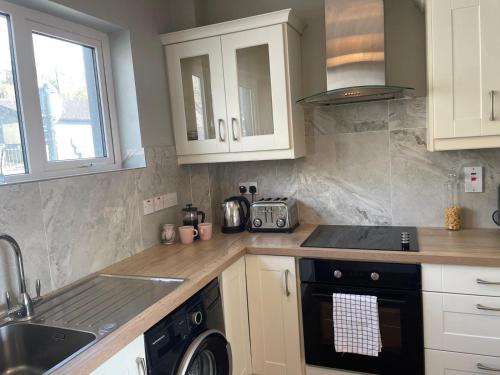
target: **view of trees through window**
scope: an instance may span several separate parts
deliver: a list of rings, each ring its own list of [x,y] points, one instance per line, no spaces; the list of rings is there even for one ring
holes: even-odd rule
[[[94,48],[36,33],[33,33],[33,42],[41,108],[48,161],[83,159],[101,157],[105,158],[106,154],[99,99],[95,54]]]

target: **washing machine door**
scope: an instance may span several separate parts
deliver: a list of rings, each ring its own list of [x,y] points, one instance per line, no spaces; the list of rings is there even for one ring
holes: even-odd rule
[[[177,371],[177,375],[231,375],[232,371],[232,365],[231,348],[229,343],[222,332],[212,329],[201,333],[191,344],[186,351]]]

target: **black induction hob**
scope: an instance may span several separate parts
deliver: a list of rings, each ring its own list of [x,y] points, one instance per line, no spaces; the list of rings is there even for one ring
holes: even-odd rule
[[[301,245],[303,247],[332,248],[357,249],[382,250],[389,251],[406,251],[417,252],[418,248],[417,231],[415,227],[389,226],[361,226],[339,225],[319,225]],[[404,237],[409,235],[409,245],[402,245],[402,232]]]

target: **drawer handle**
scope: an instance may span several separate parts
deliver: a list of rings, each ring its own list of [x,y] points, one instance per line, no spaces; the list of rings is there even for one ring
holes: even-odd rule
[[[500,372],[500,368],[495,368],[484,365],[481,363],[477,363],[477,368],[481,370],[485,370],[490,371]]]
[[[477,284],[490,285],[500,285],[500,282],[495,282],[484,280],[479,278],[477,279],[476,280]]]
[[[477,309],[491,311],[495,311],[500,312],[500,308],[496,308],[485,306],[481,304],[477,304],[476,307]]]

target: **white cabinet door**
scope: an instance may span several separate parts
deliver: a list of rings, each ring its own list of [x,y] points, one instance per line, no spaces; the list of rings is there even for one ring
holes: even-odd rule
[[[500,297],[423,292],[424,328],[424,339],[426,348],[495,356],[500,355]]]
[[[500,23],[497,18],[500,13],[500,0],[433,0],[428,2],[430,19],[428,19],[429,45],[430,108],[430,133],[431,141],[436,149],[451,149],[493,147],[495,140],[487,136],[500,135],[500,44],[497,39],[500,34]],[[500,141],[496,137],[496,147],[500,146]]]
[[[178,155],[186,155],[228,152],[229,148],[224,90],[224,82],[220,38],[219,36],[165,46],[169,84],[171,97],[172,115],[177,151]]]
[[[226,337],[231,346],[232,356],[232,367],[233,375],[252,375],[249,328],[247,300],[246,271],[244,256],[235,263],[222,273],[222,297],[223,301],[225,329]]]
[[[296,375],[303,374],[303,369],[301,353],[297,285],[295,261],[293,257],[265,256],[246,255],[247,273],[248,303],[249,308],[252,361],[253,374],[264,375]]]
[[[146,361],[144,341],[143,335],[141,335],[114,356],[92,372],[92,375],[147,375]]]
[[[230,152],[270,150],[286,149],[290,148],[287,82],[287,78],[283,25],[279,24],[225,35],[221,36],[224,68],[228,124],[230,135]]]
[[[500,372],[500,358],[477,355],[431,350],[425,350],[425,359],[426,375],[455,375],[478,374],[494,374]]]

